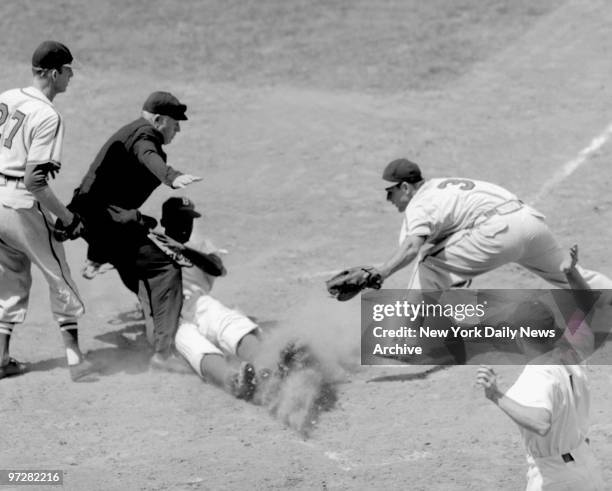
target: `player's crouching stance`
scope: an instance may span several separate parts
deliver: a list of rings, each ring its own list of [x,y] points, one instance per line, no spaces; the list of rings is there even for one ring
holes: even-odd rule
[[[518,425],[526,448],[528,467],[526,491],[557,490],[603,491],[605,487],[598,464],[589,444],[588,435],[590,396],[586,373],[584,366],[576,364],[582,358],[578,357],[571,363],[567,363],[563,351],[557,343],[557,339],[545,338],[519,338],[522,350],[531,360],[510,389],[503,393],[497,386],[497,375],[491,367],[482,366],[478,369],[476,382],[483,387],[486,397],[492,401]],[[579,308],[588,313],[593,305],[587,295],[581,298],[581,289],[589,289],[577,268],[577,247],[570,251],[571,261],[563,264],[561,268],[568,280]],[[539,302],[525,302],[513,322],[532,322],[535,318],[554,326],[554,316],[546,306]],[[581,328],[588,329],[585,323]]]
[[[195,209],[194,205],[188,198],[172,197],[163,204],[161,223],[166,235],[152,233],[150,237],[165,252],[176,255],[175,260],[183,265],[182,274],[184,301],[181,313],[181,321],[175,337],[175,348],[189,363],[195,372],[206,381],[219,386],[239,399],[252,400],[257,382],[256,372],[253,363],[261,348],[258,326],[249,318],[241,313],[224,305],[210,295],[216,277],[225,275],[226,271],[216,249],[208,242],[196,243],[189,241],[193,228],[193,220],[201,216]],[[234,357],[240,362],[233,363]]]

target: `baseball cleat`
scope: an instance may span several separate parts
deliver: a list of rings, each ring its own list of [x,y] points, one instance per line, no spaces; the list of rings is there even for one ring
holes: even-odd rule
[[[252,364],[246,362],[242,362],[237,373],[233,375],[230,381],[230,391],[234,397],[248,401],[252,400],[257,384],[256,371]]]
[[[28,371],[27,364],[20,362],[15,359],[11,357],[6,364],[0,367],[0,379],[12,376],[20,375]]]

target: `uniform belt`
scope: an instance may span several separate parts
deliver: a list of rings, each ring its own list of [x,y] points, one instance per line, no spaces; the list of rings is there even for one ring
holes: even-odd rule
[[[24,178],[22,177],[18,177],[1,174],[0,175],[0,186],[6,186],[12,183],[14,183],[15,188],[21,188],[25,189]]]
[[[561,457],[565,463],[574,462],[575,460],[572,454],[568,452],[561,455]],[[589,438],[585,438],[584,442],[588,445],[590,444],[590,440]]]
[[[508,200],[487,211],[482,213],[475,218],[474,222],[474,226],[481,223],[496,215],[500,215],[501,216],[511,214],[523,208],[524,204],[521,200]]]

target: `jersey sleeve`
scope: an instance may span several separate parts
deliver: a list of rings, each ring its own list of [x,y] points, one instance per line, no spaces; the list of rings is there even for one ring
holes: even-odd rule
[[[404,229],[405,235],[420,236],[430,237],[433,233],[435,228],[435,223],[436,210],[421,204],[412,207],[408,206],[405,212]]]
[[[523,371],[511,388],[504,394],[511,399],[524,406],[541,408],[546,409],[552,413],[553,412],[556,384],[553,378],[540,371],[528,370]]]
[[[153,141],[146,137],[140,137],[134,144],[133,149],[134,153],[140,162],[163,183],[169,186],[171,186],[175,178],[181,174],[166,163],[159,153],[157,147]]]
[[[61,165],[61,161],[64,135],[64,127],[61,117],[56,113],[52,113],[38,124],[33,130],[31,144],[27,154],[26,165],[37,165],[49,163],[53,163],[58,169]]]

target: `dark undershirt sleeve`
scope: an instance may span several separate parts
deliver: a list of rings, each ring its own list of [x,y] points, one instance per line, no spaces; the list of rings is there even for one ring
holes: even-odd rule
[[[188,247],[186,247],[181,253],[197,267],[206,273],[215,277],[222,276],[226,273],[221,259],[215,254],[207,254]]]
[[[134,152],[140,162],[163,183],[170,187],[175,179],[182,174],[166,164],[159,154],[155,145],[151,140],[145,139],[139,139],[134,145]]]
[[[24,182],[26,189],[32,193],[36,193],[48,185],[47,180],[47,176],[49,169],[47,164],[41,164],[37,165],[27,165],[25,169]]]

